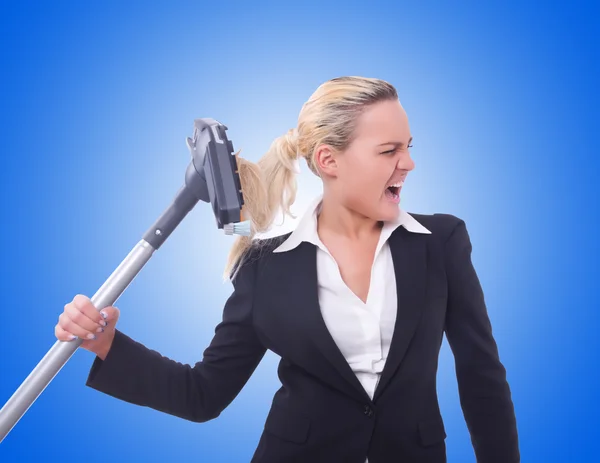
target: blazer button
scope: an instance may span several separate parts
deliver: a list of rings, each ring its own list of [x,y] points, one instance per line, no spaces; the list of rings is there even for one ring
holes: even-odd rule
[[[372,417],[374,413],[372,409],[369,405],[366,405],[364,408],[364,414],[369,417]]]

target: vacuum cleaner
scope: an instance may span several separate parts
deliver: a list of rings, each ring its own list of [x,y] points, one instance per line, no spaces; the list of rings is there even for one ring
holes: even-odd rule
[[[232,142],[227,137],[226,126],[211,118],[194,119],[193,137],[187,137],[186,143],[191,153],[191,160],[185,173],[185,180],[170,204],[127,255],[93,296],[90,300],[98,310],[113,305],[145,265],[197,203],[201,201],[211,204],[218,228],[228,235],[238,234],[248,236],[250,232],[250,221],[243,218],[243,194]],[[80,337],[72,341],[57,341],[50,349],[6,403],[0,411],[0,443],[5,438],[84,341]]]

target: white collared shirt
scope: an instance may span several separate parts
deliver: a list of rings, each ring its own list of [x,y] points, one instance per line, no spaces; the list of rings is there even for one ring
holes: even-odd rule
[[[310,205],[291,234],[274,252],[283,252],[291,250],[304,241],[314,244],[317,248],[318,297],[323,318],[330,333],[348,363],[367,393],[372,399],[387,357],[396,320],[397,306],[397,298],[394,268],[388,240],[393,231],[401,225],[410,232],[430,234],[431,232],[401,208],[397,220],[384,223],[376,250],[371,273],[371,279],[366,303],[353,293],[343,281],[337,263],[320,239],[317,232],[317,219],[321,207],[322,195],[319,195]]]

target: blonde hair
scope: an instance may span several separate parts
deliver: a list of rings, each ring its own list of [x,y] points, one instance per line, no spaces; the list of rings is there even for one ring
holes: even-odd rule
[[[320,178],[320,174],[315,165],[314,158],[316,150],[320,145],[325,144],[338,151],[344,151],[352,142],[357,119],[366,107],[380,101],[398,99],[397,90],[385,80],[363,77],[349,76],[334,78],[320,85],[301,108],[297,126],[273,141],[269,149],[257,163],[253,163],[241,157],[236,156],[244,201],[243,212],[244,218],[251,221],[251,235],[237,237],[230,251],[224,274],[224,278],[233,278],[239,265],[248,250],[261,240],[253,240],[254,235],[270,229],[276,214],[280,209],[286,215],[293,217],[290,208],[295,201],[297,189],[295,163],[299,157],[304,158],[309,169]]]

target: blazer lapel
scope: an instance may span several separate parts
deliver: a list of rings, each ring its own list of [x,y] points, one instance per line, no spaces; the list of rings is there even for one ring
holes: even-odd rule
[[[419,322],[426,293],[427,251],[427,241],[419,234],[414,234],[400,226],[390,237],[389,241],[394,267],[397,292],[397,314],[394,331],[388,356],[373,398],[374,402],[381,395],[395,373],[405,355]]]
[[[284,253],[286,262],[284,266],[294,270],[289,273],[291,279],[283,285],[288,291],[286,298],[291,301],[294,308],[290,314],[298,332],[302,334],[302,339],[312,343],[322,354],[329,364],[325,371],[319,371],[322,380],[328,380],[333,385],[353,396],[358,396],[359,400],[370,402],[370,398],[343,355],[328,330],[322,315],[318,297],[317,248],[312,244],[303,242],[294,250]],[[288,272],[281,272],[280,278],[285,278],[283,274]]]

